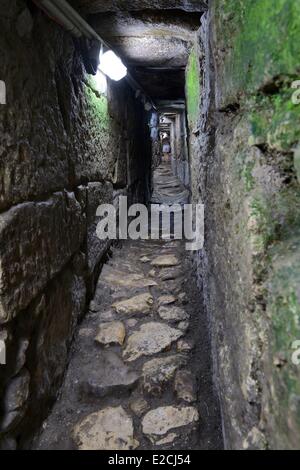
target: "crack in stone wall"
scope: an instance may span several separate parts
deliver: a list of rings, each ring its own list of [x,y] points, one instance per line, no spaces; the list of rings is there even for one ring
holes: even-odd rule
[[[199,284],[203,289],[212,338],[215,374],[222,409],[225,443],[226,447],[234,449],[299,448],[299,367],[292,363],[292,343],[300,337],[299,324],[299,181],[296,162],[300,136],[297,122],[300,108],[292,104],[292,83],[299,73],[297,45],[293,40],[295,34],[300,32],[298,3],[287,0],[278,1],[242,2],[215,0],[210,5],[210,11],[202,17],[202,28],[195,44],[200,63],[200,77],[203,89],[196,125],[191,128],[190,145],[193,199],[206,203],[206,240],[204,250],[194,261],[198,267]]]

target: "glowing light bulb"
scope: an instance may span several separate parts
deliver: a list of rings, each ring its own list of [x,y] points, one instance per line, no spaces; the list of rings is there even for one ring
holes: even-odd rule
[[[115,81],[119,81],[124,78],[127,74],[127,69],[122,62],[120,58],[116,56],[116,54],[112,51],[108,51],[101,55],[100,56],[100,62],[99,69],[106,75],[110,78]]]

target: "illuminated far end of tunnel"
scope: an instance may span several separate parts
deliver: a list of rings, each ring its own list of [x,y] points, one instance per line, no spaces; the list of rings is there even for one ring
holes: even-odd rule
[[[112,51],[108,51],[100,55],[100,59],[99,70],[109,77],[111,79],[115,81],[119,81],[127,76],[127,69],[120,58]]]

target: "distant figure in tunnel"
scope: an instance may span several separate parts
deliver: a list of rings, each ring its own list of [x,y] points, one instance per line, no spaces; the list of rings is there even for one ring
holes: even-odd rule
[[[163,147],[162,145],[163,155],[163,161],[167,162],[169,159],[171,151],[171,148],[169,138],[168,136],[167,136],[163,138],[163,143],[162,141]]]

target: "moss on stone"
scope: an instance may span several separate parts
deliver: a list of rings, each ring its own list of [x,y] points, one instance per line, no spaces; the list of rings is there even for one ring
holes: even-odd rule
[[[300,193],[292,186],[283,189],[271,197],[256,194],[251,203],[251,216],[255,222],[251,232],[252,252],[254,256],[252,263],[254,276],[258,281],[263,280],[264,292],[264,301],[266,305],[266,316],[269,320],[269,327],[271,348],[269,354],[271,372],[267,379],[272,383],[271,389],[272,399],[271,403],[273,418],[276,424],[272,434],[272,446],[280,445],[286,448],[293,447],[291,435],[300,436],[300,427],[298,399],[300,395],[300,368],[292,363],[292,355],[294,351],[292,347],[293,342],[300,339]],[[293,411],[290,403],[296,403],[296,407]]]
[[[300,105],[293,104],[292,97],[295,90],[291,86],[293,81],[299,79],[300,69],[300,2],[295,0],[213,0],[212,5],[212,31],[214,60],[216,80],[216,103],[219,110],[237,112],[219,114],[216,160],[219,167],[210,180],[224,185],[221,197],[229,198],[231,212],[228,229],[238,248],[246,253],[245,262],[252,287],[254,313],[258,336],[256,350],[258,357],[260,350],[264,363],[261,370],[266,376],[261,378],[262,396],[262,422],[271,448],[283,447],[290,448],[299,446],[300,426],[300,368],[292,363],[292,342],[300,339],[300,162]],[[241,301],[241,324],[249,326],[250,320],[243,317]],[[225,299],[233,288],[229,283],[225,287]],[[213,171],[209,166],[208,179]],[[239,106],[228,106],[238,102]],[[227,212],[223,211],[222,216],[227,216]],[[246,298],[246,288],[242,291]]]
[[[245,185],[246,191],[250,191],[254,188],[255,182],[255,180],[252,174],[253,169],[255,164],[255,162],[250,162],[246,164],[245,165],[242,171],[242,177],[244,181]]]
[[[300,233],[298,229],[291,234],[289,240],[277,245],[272,248],[272,256],[273,262],[268,283],[268,305],[267,312],[272,322],[272,350],[273,358],[282,357],[286,362],[278,370],[274,377],[275,384],[279,398],[279,402],[280,410],[277,410],[277,415],[286,416],[293,410],[289,409],[294,396],[300,396],[300,371],[299,367],[292,363],[292,355],[294,351],[292,347],[293,342],[300,339],[300,303],[299,299],[300,273]],[[289,430],[300,434],[300,424],[299,415],[289,421],[289,428],[293,422],[294,429]],[[276,434],[283,430],[278,429]]]
[[[298,183],[300,183],[300,144],[298,144],[294,151],[294,167],[296,172]]]
[[[227,78],[222,85],[226,101],[235,100],[238,95],[246,92],[251,93],[273,80],[274,77],[298,74],[300,70],[299,58],[300,54],[300,2],[293,0],[215,0],[214,5],[214,14],[216,26],[216,36],[219,48],[227,51],[224,57],[224,76]]]
[[[254,98],[248,101],[248,106],[251,111],[251,115],[250,119],[253,136],[253,143],[266,143],[272,149],[280,151],[288,151],[296,144],[300,141],[300,127],[298,124],[300,121],[300,105],[296,105],[292,103],[293,89],[286,84],[276,95],[266,96],[260,94]]]
[[[85,88],[85,94],[88,104],[88,108],[95,123],[103,130],[109,130],[109,122],[110,120],[108,110],[108,101],[106,96],[97,92],[95,86],[93,78],[90,78]]]
[[[273,241],[275,232],[274,221],[272,220],[270,212],[271,212],[266,200],[259,195],[255,195],[251,200],[250,205],[250,216],[252,224],[251,236],[253,255],[264,254],[269,244]]]
[[[200,79],[201,81],[200,73],[199,60],[195,48],[193,48],[190,54],[189,60],[186,72],[186,88],[187,108],[188,118],[190,126],[192,127],[196,125],[198,117],[201,98],[200,96],[201,90]]]
[[[259,236],[261,249],[267,249],[269,245],[282,240],[288,239],[291,231],[300,226],[300,190],[293,186],[279,190],[277,194],[268,195],[260,193],[258,189],[254,190],[253,198],[250,204],[250,215],[256,223],[251,224],[255,227],[255,234]]]

